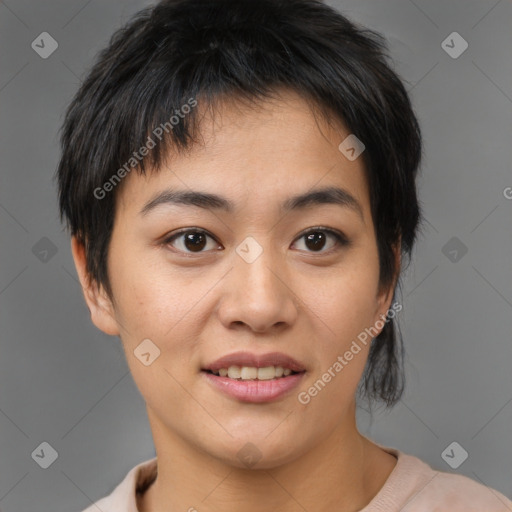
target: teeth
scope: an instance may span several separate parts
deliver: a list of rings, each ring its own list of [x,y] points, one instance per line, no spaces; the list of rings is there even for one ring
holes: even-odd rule
[[[240,378],[243,380],[256,379],[258,376],[258,369],[254,367],[242,367],[240,371]],[[228,369],[228,377],[229,375],[231,379],[232,378],[230,374],[230,369]]]
[[[224,368],[212,372],[215,374],[224,377],[228,377],[232,379],[251,380],[257,379],[260,380],[270,380],[272,379],[290,375],[293,371],[291,369],[278,366],[271,366],[259,368],[253,367],[239,366],[233,365],[228,368]]]
[[[237,379],[241,378],[241,368],[237,366],[230,366],[228,369],[228,377],[232,379]]]
[[[270,366],[268,367],[258,368],[257,372],[257,376],[258,380],[268,380],[272,379],[276,377],[276,370],[274,366]]]

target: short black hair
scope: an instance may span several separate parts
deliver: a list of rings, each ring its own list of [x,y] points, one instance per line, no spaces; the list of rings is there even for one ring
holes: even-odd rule
[[[410,257],[421,217],[415,181],[422,154],[422,135],[407,92],[391,63],[386,42],[381,34],[350,21],[335,9],[317,0],[166,0],[140,11],[122,28],[116,31],[90,71],[67,109],[61,132],[62,155],[57,171],[61,222],[65,216],[70,233],[84,245],[88,275],[113,298],[107,270],[107,254],[113,228],[116,199],[121,188],[120,178],[132,169],[145,174],[148,167],[157,171],[170,153],[188,151],[196,144],[200,126],[198,108],[209,109],[222,100],[266,101],[282,90],[295,92],[328,120],[339,121],[366,145],[362,156],[370,191],[370,202],[378,249],[381,287],[393,286],[393,301],[403,266],[403,256]],[[360,389],[368,399],[384,401],[389,408],[400,399],[404,390],[403,341],[393,319],[389,319],[380,334],[373,339]],[[142,158],[133,156],[138,148],[147,147],[156,132],[161,140]],[[402,263],[399,269],[395,264],[394,250],[400,251]]]

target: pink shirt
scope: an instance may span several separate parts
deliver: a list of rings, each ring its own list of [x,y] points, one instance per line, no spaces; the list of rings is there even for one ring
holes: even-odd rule
[[[395,449],[377,445],[398,459],[397,464],[380,490],[367,506],[359,512],[512,512],[512,501],[494,489],[485,486],[465,476],[435,470],[418,458]],[[101,499],[82,512],[139,512],[136,505],[136,490],[143,493],[156,478],[157,468],[157,457],[139,464],[130,470],[122,482],[108,496]]]

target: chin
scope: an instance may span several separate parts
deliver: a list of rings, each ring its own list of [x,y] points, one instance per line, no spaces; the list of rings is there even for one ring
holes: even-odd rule
[[[271,428],[265,429],[263,435],[261,430],[253,436],[245,431],[245,435],[227,439],[227,444],[213,451],[211,444],[209,450],[212,456],[231,466],[242,469],[271,469],[291,462],[301,455],[301,451],[297,443],[297,436],[290,434],[276,436],[277,432],[272,433],[276,426],[275,423]],[[274,435],[274,439],[269,438]]]

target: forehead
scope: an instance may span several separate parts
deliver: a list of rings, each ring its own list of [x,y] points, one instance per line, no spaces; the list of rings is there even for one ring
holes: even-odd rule
[[[220,101],[212,108],[197,112],[200,120],[198,141],[185,154],[169,151],[166,163],[158,169],[151,169],[143,176],[134,171],[125,177],[118,201],[119,209],[131,215],[140,212],[157,193],[171,188],[183,191],[203,191],[232,199],[233,211],[240,210],[244,205],[253,204],[268,210],[273,202],[281,208],[291,196],[316,188],[337,187],[346,190],[359,201],[366,218],[368,202],[367,181],[362,157],[351,162],[340,153],[338,146],[350,133],[341,122],[327,123],[323,117],[313,112],[307,102],[294,93],[286,92],[271,100],[249,105],[231,100]]]

